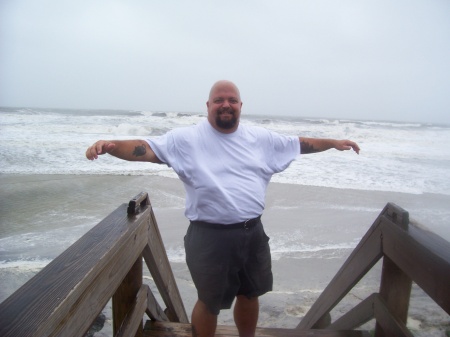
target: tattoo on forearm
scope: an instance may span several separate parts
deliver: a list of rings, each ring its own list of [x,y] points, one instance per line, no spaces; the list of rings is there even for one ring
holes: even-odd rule
[[[140,156],[144,156],[146,154],[146,150],[145,145],[139,145],[141,146],[136,146],[133,152],[133,155],[137,157]]]
[[[306,141],[301,141],[300,143],[301,149],[301,153],[303,154],[319,152],[319,150],[315,149],[312,144],[311,144]]]

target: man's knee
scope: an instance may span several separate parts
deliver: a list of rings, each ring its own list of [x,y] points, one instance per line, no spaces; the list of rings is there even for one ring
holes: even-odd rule
[[[214,336],[215,331],[217,324],[217,316],[209,310],[206,304],[200,300],[198,300],[193,309],[191,321],[192,321],[192,335],[196,337],[197,336],[206,336],[204,337]]]
[[[236,297],[235,312],[238,311],[242,312],[244,314],[254,314],[259,311],[259,298],[257,297],[248,297],[244,295],[237,295]]]

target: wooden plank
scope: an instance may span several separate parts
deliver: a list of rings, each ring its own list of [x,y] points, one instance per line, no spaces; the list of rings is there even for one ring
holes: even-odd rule
[[[112,297],[113,332],[114,336],[120,331],[124,329],[125,318],[129,315],[131,310],[136,306],[136,297],[138,293],[142,289],[143,269],[142,257],[140,254],[117,289]],[[142,336],[142,326],[137,330],[136,337]],[[147,293],[145,293],[145,297],[147,297]],[[141,324],[142,322],[142,314],[141,316]],[[129,334],[125,336],[132,336]]]
[[[410,224],[408,231],[404,231],[397,227],[386,223],[383,227],[383,250],[386,255],[415,282],[445,311],[450,315],[450,243],[427,232],[420,228]]]
[[[430,231],[422,225],[412,219],[410,221],[410,225],[408,229],[408,232],[410,236],[420,243],[421,246],[428,250],[430,250],[439,258],[448,262],[450,261],[450,242],[441,237],[435,233]]]
[[[148,195],[149,194],[145,192],[141,192],[132,199],[130,200],[128,205],[127,212],[130,215],[135,215],[139,213],[142,206],[142,208],[148,205],[150,205],[150,201]]]
[[[391,275],[385,279],[382,290],[386,298],[391,297],[389,306],[395,307],[402,304],[394,310],[394,315],[399,317],[402,322],[406,320],[412,278],[449,314],[450,302],[450,243],[425,231],[409,223],[409,214],[396,205],[389,203],[385,208],[369,231],[338,273],[313,306],[298,326],[298,328],[314,328],[321,317],[331,310],[334,306],[348,291],[344,287],[350,279],[345,280],[344,274],[358,269],[358,257],[354,256],[360,253],[359,262],[362,266],[368,262],[363,260],[366,254],[361,246],[366,244],[374,246],[374,242],[370,243],[369,239],[376,231],[380,238],[381,254],[384,254],[395,263],[386,262],[387,269],[391,269]],[[400,298],[395,298],[390,295],[400,291]],[[372,262],[374,256],[369,256],[368,260]],[[382,311],[386,317],[386,311]]]
[[[126,211],[126,205],[122,205],[108,216],[44,268],[10,297],[0,304],[0,336],[30,336],[51,335],[53,331],[62,331],[61,327],[68,331],[67,335],[75,336],[83,334],[101,311],[127,272],[126,268],[134,262],[145,244],[148,230],[148,225],[144,218],[149,214],[142,213],[132,219],[128,219]]]
[[[191,324],[186,323],[172,322],[164,322],[150,321],[146,321],[144,328],[144,336],[159,337],[167,337],[171,336],[175,337],[192,337],[192,329]]]
[[[86,313],[90,307],[95,305],[99,306],[100,310],[103,308],[119,286],[122,280],[126,275],[133,264],[140,255],[144,245],[146,244],[146,236],[148,232],[148,226],[144,215],[139,221],[139,226],[134,230],[130,230],[127,234],[127,240],[119,243],[111,248],[115,251],[110,257],[107,264],[96,278],[94,282],[90,282],[83,294],[77,298],[77,292],[72,292],[71,298],[77,302],[70,307],[70,312],[67,318],[63,319],[58,328],[59,335],[64,336],[71,336],[82,335],[80,331],[84,324],[88,329],[90,324],[97,315],[93,318],[87,317]],[[128,225],[133,227],[137,224],[129,222]]]
[[[141,286],[136,296],[134,303],[125,320],[119,330],[117,334],[113,333],[115,337],[141,336],[143,336],[143,316],[147,306],[147,295],[150,290],[147,285],[141,285]]]
[[[170,321],[164,312],[164,311],[160,306],[150,288],[148,292],[146,313],[152,320],[157,321]]]
[[[407,230],[409,225],[409,213],[399,206],[391,202],[387,204],[387,205],[384,212],[382,212],[383,216],[391,221],[400,228],[404,229],[402,230]]]
[[[314,328],[316,323],[325,315],[329,313],[339,302],[360,280],[375,264],[382,256],[381,237],[381,232],[379,228],[380,219],[378,217],[344,264],[319,297],[297,327],[302,330]],[[388,209],[385,207],[384,212]]]
[[[412,284],[411,278],[406,275],[388,256],[384,256],[380,289],[380,296],[384,300],[389,311],[396,319],[406,325]],[[375,337],[382,337],[383,335],[380,324],[377,321],[375,332]]]
[[[378,332],[379,336],[394,337],[414,337],[412,333],[408,330],[404,324],[391,314],[387,305],[385,301],[379,295],[374,301],[374,312],[377,323],[379,327]]]
[[[374,299],[380,295],[376,293],[372,294],[348,312],[342,316],[330,325],[327,329],[336,330],[349,330],[354,329],[374,318]]]
[[[329,313],[334,307],[375,264],[383,256],[382,243],[382,233],[380,229],[381,223],[387,219],[391,223],[395,221],[403,227],[407,227],[409,220],[408,213],[393,203],[388,203],[377,218],[374,223],[333,279],[296,328],[302,329],[317,328],[320,321],[323,316]]]
[[[366,331],[359,331],[355,330],[345,331],[315,330],[304,330],[275,328],[262,328],[258,327],[256,330],[256,336],[259,337],[335,337],[370,337],[370,334]],[[192,337],[192,332],[190,324],[174,322],[157,322],[147,321],[144,328],[144,336],[153,337]],[[239,335],[236,327],[219,325],[216,330],[215,337],[238,337]]]
[[[143,255],[147,265],[164,302],[168,309],[168,315],[172,320],[185,323],[189,322],[180,293],[177,286],[167,255],[158,227],[153,211],[151,209],[150,216],[150,229],[148,237],[148,245],[144,248]]]

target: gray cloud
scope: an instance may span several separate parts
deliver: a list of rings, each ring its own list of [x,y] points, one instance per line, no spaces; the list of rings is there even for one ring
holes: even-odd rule
[[[275,114],[333,118],[355,118],[450,123],[450,18],[450,3],[445,0],[417,1],[261,1],[230,1],[223,3],[208,1],[125,1],[113,0],[69,1],[45,0],[37,2],[31,0],[13,1],[0,2],[0,105],[45,107],[139,109],[196,112],[205,111],[205,103],[210,86],[218,79],[231,79],[240,87],[244,104],[243,113]]]

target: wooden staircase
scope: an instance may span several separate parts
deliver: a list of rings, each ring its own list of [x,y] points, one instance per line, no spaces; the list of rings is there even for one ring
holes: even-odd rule
[[[347,330],[334,331],[332,330],[303,330],[293,329],[271,328],[257,328],[256,333],[256,337],[370,337],[370,335],[367,331]],[[144,327],[144,337],[192,337],[192,330],[190,324],[182,323],[167,322],[147,321]],[[215,337],[239,337],[239,335],[236,327],[219,325],[216,330]]]
[[[177,286],[168,259],[147,193],[140,193],[127,204],[123,204],[50,263],[0,305],[0,336],[84,336],[110,299],[113,307],[113,336],[187,337],[192,335],[191,327]],[[333,279],[295,329],[257,328],[257,336],[304,337],[371,336],[367,331],[353,330],[372,319],[376,319],[375,336],[413,336],[406,327],[406,323],[412,282],[416,282],[440,307],[450,314],[450,243],[410,221],[408,213],[396,205],[388,203],[369,230]],[[357,283],[380,259],[384,261],[379,292],[371,295],[335,322],[331,322],[330,312]],[[143,283],[143,259],[151,273],[166,308],[162,308],[147,285]],[[236,328],[229,326],[218,326],[215,336],[238,336]],[[149,318],[143,325],[144,313]]]

